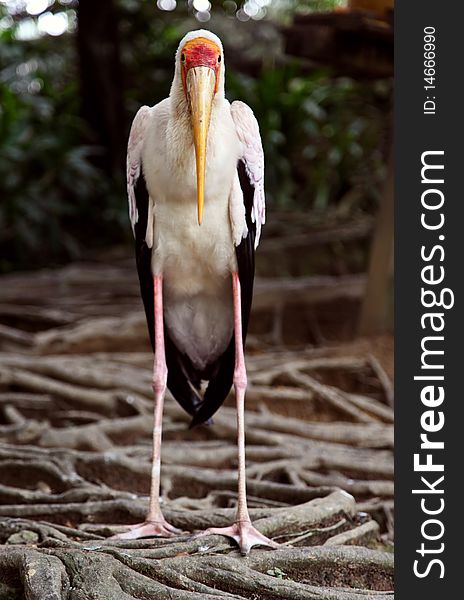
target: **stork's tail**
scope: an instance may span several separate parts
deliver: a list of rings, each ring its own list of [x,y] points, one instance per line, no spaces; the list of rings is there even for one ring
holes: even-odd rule
[[[189,428],[192,428],[203,423],[208,423],[211,418],[224,402],[230,391],[233,381],[233,376],[235,364],[235,338],[233,336],[226,350],[219,360],[217,369],[214,375],[210,380],[202,401],[194,415]]]

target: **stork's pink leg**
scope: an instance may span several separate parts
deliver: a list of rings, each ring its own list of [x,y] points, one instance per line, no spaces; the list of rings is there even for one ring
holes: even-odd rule
[[[154,334],[155,346],[155,353],[152,385],[154,393],[155,404],[154,413],[153,445],[151,483],[149,509],[145,522],[131,526],[128,532],[113,536],[118,539],[135,539],[150,536],[159,536],[168,537],[182,532],[166,522],[159,504],[160,486],[160,464],[162,429],[162,417],[167,378],[167,372],[164,339],[163,304],[162,276],[155,276],[154,281],[154,310],[155,330]]]
[[[244,404],[247,381],[242,334],[241,289],[238,273],[232,273],[233,283],[234,326],[235,340],[235,358],[234,385],[236,398],[238,450],[238,502],[235,522],[230,527],[210,528],[202,532],[198,536],[213,534],[220,534],[233,538],[239,545],[242,554],[246,556],[254,545],[263,545],[275,548],[279,545],[259,532],[251,523],[247,505],[246,490],[245,438],[244,415]]]

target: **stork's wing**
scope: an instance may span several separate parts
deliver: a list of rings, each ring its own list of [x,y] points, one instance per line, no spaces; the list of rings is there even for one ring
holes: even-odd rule
[[[142,161],[142,150],[145,136],[149,123],[149,118],[154,115],[154,109],[144,106],[138,112],[133,122],[128,142],[127,163],[127,186],[129,206],[129,214],[135,239],[136,262],[140,285],[141,294],[144,305],[151,344],[154,350],[154,294],[152,268],[151,269],[153,237],[153,208],[154,200],[150,197],[143,174]],[[179,352],[168,334],[165,330],[165,351],[168,370],[168,388],[179,403],[189,414],[193,415],[199,403],[198,389],[200,382],[186,357]]]
[[[139,206],[141,199],[137,203],[136,187],[141,175],[142,159],[142,151],[144,140],[144,136],[147,129],[149,117],[152,109],[147,106],[142,106],[137,113],[132,124],[128,141],[127,156],[127,188],[129,208],[129,216],[134,236],[136,236],[135,227],[139,219]],[[141,207],[148,210],[148,203],[146,207]]]
[[[265,221],[264,170],[264,156],[257,122],[252,111],[246,104],[236,101],[231,106],[232,115],[242,146],[242,155],[237,166],[237,178],[231,191],[230,212],[241,290],[241,304],[243,345],[245,343],[252,301],[255,266],[255,249],[258,245],[261,227]],[[235,338],[233,335],[229,345],[214,365],[214,373],[205,392],[203,401],[193,419],[191,425],[194,426],[207,420],[215,413],[225,400],[232,386],[235,363]],[[243,222],[243,208],[245,213],[246,228]],[[238,206],[241,202],[245,206]]]
[[[149,123],[149,119],[152,109],[147,106],[143,106],[138,111],[133,121],[128,141],[127,158],[127,188],[130,220],[135,239],[136,262],[140,283],[141,294],[144,304],[151,343],[154,344],[154,313],[153,280],[151,273],[151,258],[152,254],[150,246],[146,242],[148,222],[154,212],[150,208],[151,202],[144,178],[142,167],[142,152],[145,136]]]
[[[231,112],[236,128],[237,134],[242,144],[242,155],[241,160],[243,163],[250,183],[254,188],[252,205],[251,210],[251,220],[256,226],[255,249],[258,245],[261,232],[261,227],[265,222],[265,204],[264,181],[264,154],[260,135],[259,126],[251,108],[241,101],[236,101],[231,104]]]

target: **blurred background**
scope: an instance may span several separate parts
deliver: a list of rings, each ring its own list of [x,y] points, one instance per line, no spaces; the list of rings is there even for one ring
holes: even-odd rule
[[[228,98],[245,100],[253,109],[260,124],[266,158],[266,186],[269,216],[258,264],[258,273],[265,277],[349,276],[368,272],[375,220],[385,194],[391,138],[392,64],[391,2],[378,0],[306,0],[188,1],[161,0],[0,0],[0,272],[55,266],[77,260],[94,260],[110,250],[127,256],[131,252],[125,189],[125,151],[130,122],[141,104],[154,104],[168,95],[173,72],[173,57],[180,38],[190,29],[205,27],[217,32],[225,44]],[[350,300],[334,329],[336,337],[354,334],[359,323],[362,300],[358,280],[340,280],[343,299]],[[388,329],[392,316],[385,297],[379,315],[366,331]],[[385,274],[392,258],[376,257],[377,270]],[[309,337],[316,342],[317,330]]]

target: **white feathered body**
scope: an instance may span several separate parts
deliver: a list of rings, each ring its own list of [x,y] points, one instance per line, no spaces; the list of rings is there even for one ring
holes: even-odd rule
[[[180,50],[187,41],[199,36],[211,39],[222,49],[220,39],[209,31],[200,30],[186,35],[179,46],[170,96],[152,108],[142,107],[134,119],[129,140],[127,170],[130,219],[133,229],[138,220],[135,186],[142,169],[149,197],[148,223],[145,239],[152,252],[152,271],[154,275],[163,275],[164,321],[177,348],[188,356],[195,367],[201,370],[223,353],[230,341],[233,331],[233,305],[231,272],[237,270],[235,248],[248,233],[243,196],[237,172],[237,162],[242,159],[255,192],[251,217],[256,225],[256,246],[265,216],[264,183],[264,159],[258,125],[251,109],[241,102],[228,103],[224,95],[224,67],[223,62],[213,103],[206,150],[205,196],[203,220],[199,227],[197,217],[197,185],[194,143],[189,109],[180,77]]]
[[[197,368],[202,369],[224,351],[231,339],[233,328],[233,311],[230,273],[236,268],[234,237],[238,243],[246,232],[245,214],[242,194],[237,175],[237,163],[242,151],[230,110],[230,104],[223,98],[215,98],[208,135],[204,217],[200,227],[197,222],[196,179],[195,155],[190,122],[187,117],[188,111],[177,110],[170,97],[151,109],[145,141],[142,150],[142,164],[154,218],[148,220],[147,240],[152,247],[152,267],[154,275],[163,274],[165,322],[173,341],[186,353]]]

